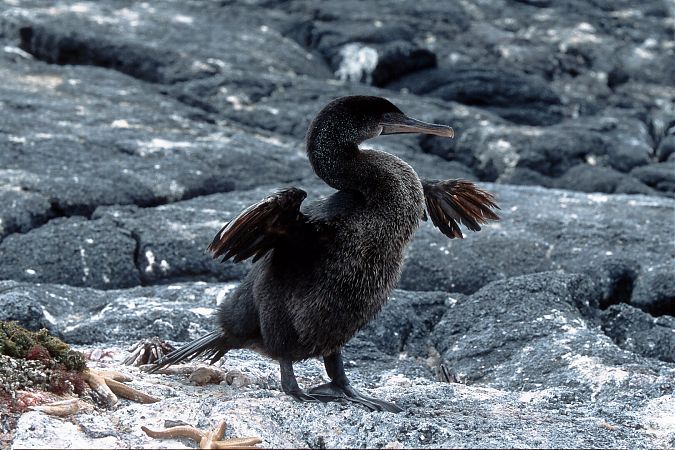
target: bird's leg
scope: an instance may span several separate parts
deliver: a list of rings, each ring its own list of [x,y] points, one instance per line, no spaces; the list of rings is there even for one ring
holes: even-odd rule
[[[346,375],[343,364],[342,357],[340,351],[328,356],[324,357],[324,362],[327,373],[331,380],[331,382],[318,386],[310,390],[309,394],[318,399],[325,402],[345,400],[360,404],[372,411],[385,411],[397,413],[403,410],[392,403],[366,396],[352,388]]]
[[[315,396],[306,393],[299,388],[294,373],[292,363],[290,360],[280,360],[281,383],[283,391],[298,401],[313,402],[318,400]]]

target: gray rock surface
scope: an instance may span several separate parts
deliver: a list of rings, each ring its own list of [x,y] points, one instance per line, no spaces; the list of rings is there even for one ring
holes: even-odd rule
[[[672,316],[664,315],[656,318],[636,308],[623,303],[610,306],[601,313],[602,325],[603,330],[619,347],[644,356],[658,358],[664,361],[671,362],[675,361],[675,341],[673,337],[673,328],[675,328],[675,322]]]
[[[634,293],[631,299],[631,304],[657,316],[666,314],[671,316],[675,316],[675,263],[672,259],[663,264],[654,266],[642,271],[635,285]]]
[[[5,261],[13,261],[13,264],[3,264],[0,270],[0,277],[4,279],[29,280],[40,282],[63,282],[76,286],[87,286],[104,287],[112,282],[117,286],[133,286],[139,284],[139,274],[132,262],[137,244],[129,232],[117,227],[110,221],[89,221],[79,216],[69,218],[59,218],[25,234],[14,234],[9,236],[0,243],[0,258]]]
[[[120,447],[158,445],[142,434],[140,425],[161,428],[164,420],[179,420],[203,427],[212,427],[216,420],[225,419],[230,425],[228,436],[261,436],[265,446],[394,446],[416,447],[495,446],[627,446],[643,448],[672,446],[675,433],[667,418],[674,413],[675,367],[618,347],[584,313],[596,295],[589,277],[548,272],[492,283],[471,297],[437,292],[396,291],[378,318],[358,335],[346,348],[347,368],[355,385],[396,402],[405,410],[402,414],[370,413],[350,405],[297,404],[280,392],[277,364],[245,350],[229,352],[222,368],[242,372],[253,384],[192,387],[184,376],[148,375],[126,366],[120,369],[135,376],[133,385],[162,399],[158,404],[140,405],[124,400],[112,410],[79,413],[74,420],[79,428],[34,412],[22,415],[14,435],[14,448],[29,447],[47,439],[60,445]],[[6,281],[2,290],[27,292],[30,297],[41,298],[56,330],[83,343],[99,341],[113,342],[131,336],[157,332],[180,339],[195,337],[209,328],[214,309],[234,285],[196,283],[106,291],[51,285],[36,287]],[[319,361],[311,360],[296,366],[300,384],[310,386],[323,382],[325,375]],[[117,369],[126,352],[113,344],[98,345],[111,355],[90,365]],[[448,364],[462,383],[437,381],[439,364]],[[69,433],[53,434],[54,426]],[[99,331],[106,322],[106,337]],[[96,310],[91,319],[81,319]]]
[[[404,407],[403,414],[369,413],[353,405],[296,404],[281,393],[277,364],[247,351],[230,352],[223,367],[244,372],[252,384],[192,387],[183,376],[146,375],[131,367],[135,385],[163,399],[152,406],[122,401],[115,409],[83,411],[68,421],[28,411],[1,441],[14,447],[195,447],[188,441],[153,442],[140,431],[140,424],[160,429],[168,418],[208,428],[224,417],[229,422],[228,436],[260,435],[266,447],[600,447],[667,448],[675,446],[675,355],[675,245],[675,126],[675,48],[672,43],[673,8],[662,0],[598,2],[533,0],[358,2],[267,1],[229,2],[144,2],[0,0],[0,317],[34,329],[44,327],[85,350],[110,350],[90,365],[119,368],[128,344],[155,334],[179,344],[212,329],[214,311],[250,267],[214,261],[203,252],[217,230],[239,211],[278,188],[293,185],[307,189],[310,201],[332,192],[314,176],[304,154],[304,136],[312,116],[332,98],[350,94],[385,95],[412,117],[453,125],[456,139],[390,135],[367,144],[403,157],[425,178],[469,178],[496,194],[503,219],[461,240],[448,240],[425,222],[407,252],[401,283],[377,319],[366,327],[346,346],[347,369],[355,385]],[[300,383],[308,387],[326,379],[321,363],[311,360],[297,366]]]
[[[435,290],[440,288],[452,292],[473,293],[489,281],[530,273],[552,270],[560,270],[573,273],[592,273],[602,271],[603,264],[616,258],[626,258],[634,271],[672,262],[675,255],[675,248],[664,244],[672,233],[673,200],[655,197],[595,194],[587,195],[558,190],[493,185],[489,188],[494,191],[502,208],[500,222],[487,226],[477,234],[467,234],[465,239],[460,241],[447,241],[428,224],[423,225],[410,246],[400,285],[405,289]]]

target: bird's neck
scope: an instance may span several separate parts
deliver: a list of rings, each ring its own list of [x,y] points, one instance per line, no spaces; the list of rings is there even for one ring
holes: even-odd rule
[[[416,211],[423,200],[422,188],[419,179],[413,169],[406,163],[395,156],[382,151],[368,150],[360,150],[357,143],[350,143],[339,145],[333,143],[324,145],[320,140],[308,141],[308,157],[317,175],[330,186],[339,190],[360,194],[371,206],[375,207],[381,204],[386,208],[409,209]]]
[[[360,151],[357,144],[353,143],[330,143],[318,138],[318,142],[308,142],[307,153],[311,164],[316,174],[325,182],[330,186],[336,189],[346,191],[362,191],[364,180],[360,180],[358,172],[357,161]]]

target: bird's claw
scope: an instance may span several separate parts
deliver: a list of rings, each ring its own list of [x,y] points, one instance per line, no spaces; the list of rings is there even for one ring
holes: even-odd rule
[[[293,392],[289,393],[290,396],[294,398],[294,400],[301,402],[316,402],[323,401],[319,397],[310,393],[307,393],[301,390],[300,390]]]

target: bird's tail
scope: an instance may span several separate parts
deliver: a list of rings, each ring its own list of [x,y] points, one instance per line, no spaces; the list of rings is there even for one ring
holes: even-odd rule
[[[154,373],[168,366],[185,361],[190,361],[199,357],[210,359],[211,364],[222,358],[229,349],[227,338],[223,332],[216,330],[191,342],[180,348],[169,353],[148,370],[149,373]]]

